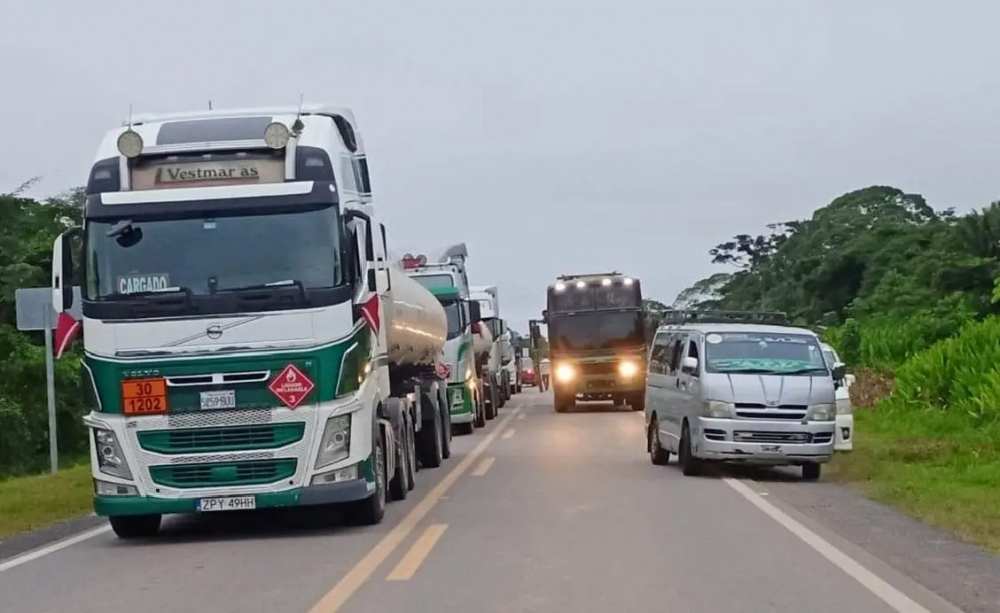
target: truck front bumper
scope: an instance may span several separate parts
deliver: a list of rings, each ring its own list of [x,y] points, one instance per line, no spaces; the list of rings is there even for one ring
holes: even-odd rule
[[[454,424],[470,423],[474,421],[474,393],[467,383],[449,383],[448,388],[448,395],[450,406],[451,422]]]

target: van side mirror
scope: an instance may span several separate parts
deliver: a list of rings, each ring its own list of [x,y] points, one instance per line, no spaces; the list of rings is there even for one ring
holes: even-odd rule
[[[681,371],[687,374],[696,374],[698,367],[698,360],[696,357],[688,356],[684,357],[681,363]]]
[[[76,226],[67,230],[57,237],[53,243],[51,284],[52,292],[52,306],[57,313],[68,311],[73,305],[74,269],[72,239],[82,234],[82,227]]]
[[[835,364],[832,370],[832,376],[833,380],[839,384],[842,384],[846,376],[846,367],[844,363]]]
[[[480,322],[482,318],[481,313],[481,306],[478,301],[468,301],[470,320],[472,323],[476,323]]]

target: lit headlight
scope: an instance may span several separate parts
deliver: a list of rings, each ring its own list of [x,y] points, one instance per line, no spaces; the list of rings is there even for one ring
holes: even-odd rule
[[[347,458],[350,454],[351,422],[350,414],[332,417],[327,420],[324,430],[319,451],[315,464],[315,469],[320,469],[329,465]]]
[[[556,379],[562,382],[567,382],[573,379],[575,375],[573,367],[568,364],[561,364],[556,367],[555,371]]]
[[[628,361],[621,361],[619,365],[618,369],[621,376],[626,378],[634,376],[638,371],[638,367],[634,362]]]
[[[836,404],[820,404],[818,405],[814,405],[812,409],[812,419],[818,421],[831,421],[836,419],[837,408]]]
[[[712,418],[728,418],[732,417],[731,405],[727,402],[713,401],[706,401],[702,403],[702,415]]]
[[[93,433],[98,466],[101,473],[129,480],[133,478],[119,443],[114,432],[109,430],[95,428]]]

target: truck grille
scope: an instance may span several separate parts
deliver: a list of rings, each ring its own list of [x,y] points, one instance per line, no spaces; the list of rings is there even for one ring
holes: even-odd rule
[[[297,460],[293,458],[258,461],[234,462],[182,465],[163,465],[149,467],[150,476],[154,483],[162,486],[176,488],[196,488],[269,484],[284,479],[291,478],[296,472]]]
[[[164,454],[179,454],[249,450],[254,449],[274,449],[298,442],[304,436],[305,422],[293,422],[274,424],[237,426],[229,427],[142,431],[137,436],[139,444],[144,450]]]

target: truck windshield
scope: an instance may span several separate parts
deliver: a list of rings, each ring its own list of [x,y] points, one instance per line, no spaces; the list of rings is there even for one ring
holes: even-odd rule
[[[457,300],[449,300],[442,302],[447,318],[447,339],[450,340],[460,335],[464,329],[462,313],[462,302]]]
[[[94,301],[136,294],[181,288],[194,296],[269,285],[294,284],[309,289],[337,287],[345,281],[341,263],[339,219],[334,207],[297,212],[156,219],[88,220],[87,225],[87,298]]]
[[[453,287],[455,286],[455,280],[451,274],[418,274],[411,277],[427,289]]]
[[[806,375],[828,373],[822,350],[814,337],[802,334],[768,333],[710,333],[705,336],[706,358],[706,368],[707,372],[724,373],[794,374]]]
[[[627,312],[594,312],[552,317],[549,327],[549,341],[551,349],[560,350],[591,350],[625,348],[631,348],[644,345],[644,338],[642,312],[637,311]]]

